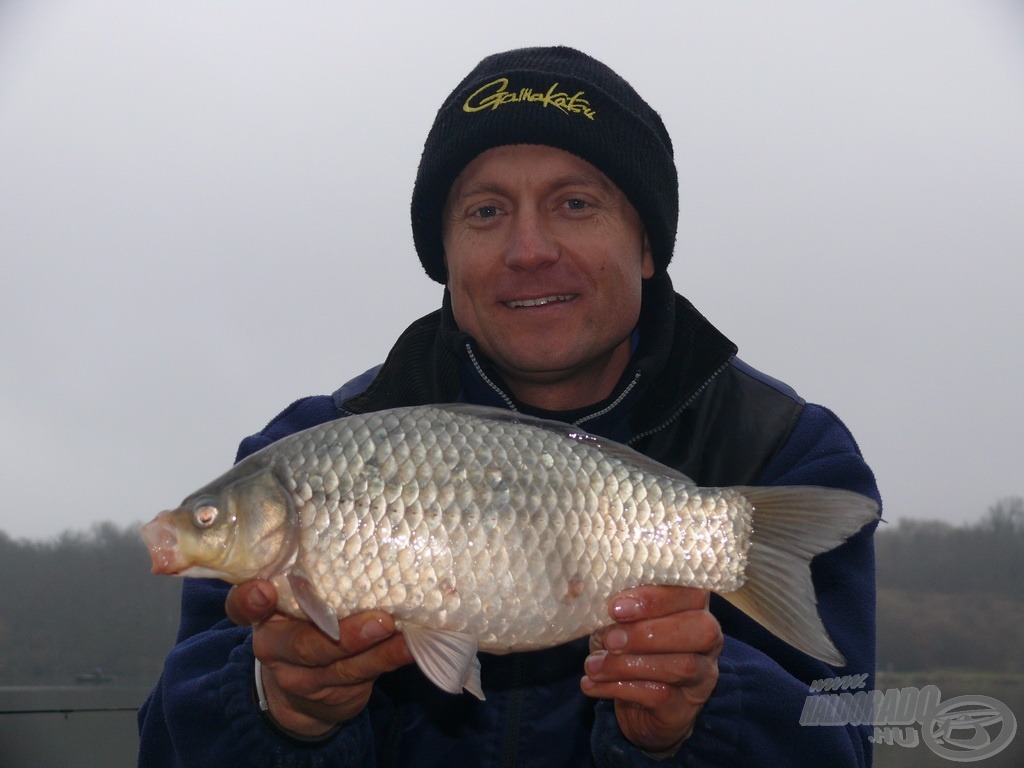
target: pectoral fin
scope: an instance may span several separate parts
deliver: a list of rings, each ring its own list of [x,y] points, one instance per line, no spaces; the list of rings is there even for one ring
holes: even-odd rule
[[[299,606],[313,623],[334,641],[338,641],[340,637],[337,613],[317,593],[313,585],[302,571],[296,570],[287,574],[287,580],[295,599]]]
[[[480,677],[480,663],[477,657],[477,642],[474,637],[461,633],[445,630],[427,628],[415,625],[404,625],[402,631],[410,651],[422,672],[441,689],[454,694],[462,693],[463,688],[479,699],[484,700]]]

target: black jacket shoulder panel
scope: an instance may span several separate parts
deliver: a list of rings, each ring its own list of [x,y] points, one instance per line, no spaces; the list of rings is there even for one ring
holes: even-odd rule
[[[662,462],[680,469],[701,486],[718,486],[754,484],[767,465],[788,439],[805,404],[792,389],[733,358],[698,394],[670,425],[650,436],[636,447]]]
[[[804,401],[794,389],[787,384],[764,373],[756,369],[743,361],[739,357],[735,357],[731,360],[731,364],[741,372],[762,383],[774,389],[781,394],[786,396],[803,405]]]
[[[418,405],[456,400],[460,387],[457,361],[448,348],[440,339],[443,329],[443,310],[437,310],[415,321],[401,335],[374,377],[365,390],[353,396],[345,397],[344,387],[334,394],[339,410],[344,413],[361,413],[406,405]]]

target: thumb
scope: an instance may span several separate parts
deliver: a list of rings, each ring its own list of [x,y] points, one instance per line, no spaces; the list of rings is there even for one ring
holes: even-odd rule
[[[241,626],[253,625],[266,620],[275,612],[277,604],[277,591],[272,583],[264,579],[255,579],[233,586],[228,595],[225,605],[225,610],[228,616],[232,621]]]

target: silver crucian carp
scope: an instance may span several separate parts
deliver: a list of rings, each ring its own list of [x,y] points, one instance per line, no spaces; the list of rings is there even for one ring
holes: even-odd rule
[[[591,435],[570,425],[469,404],[398,408],[338,419],[288,436],[250,456],[142,528],[156,573],[219,578],[235,584],[259,576],[276,584],[280,610],[311,621],[336,640],[339,619],[368,608],[390,612],[422,671],[442,689],[458,694],[463,688],[482,699],[477,650],[500,654],[550,647],[587,635],[608,622],[606,600],[619,591],[644,584],[683,585],[715,591],[794,647],[836,666],[844,662],[818,618],[808,563],[816,554],[833,549],[877,516],[875,501],[850,491],[811,487],[698,487],[682,474],[624,446]]]

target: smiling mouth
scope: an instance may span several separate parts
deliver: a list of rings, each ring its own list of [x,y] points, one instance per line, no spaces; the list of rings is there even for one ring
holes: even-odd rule
[[[536,307],[554,303],[571,301],[572,299],[576,298],[577,294],[561,294],[531,299],[516,300],[505,302],[505,305],[510,308]]]

